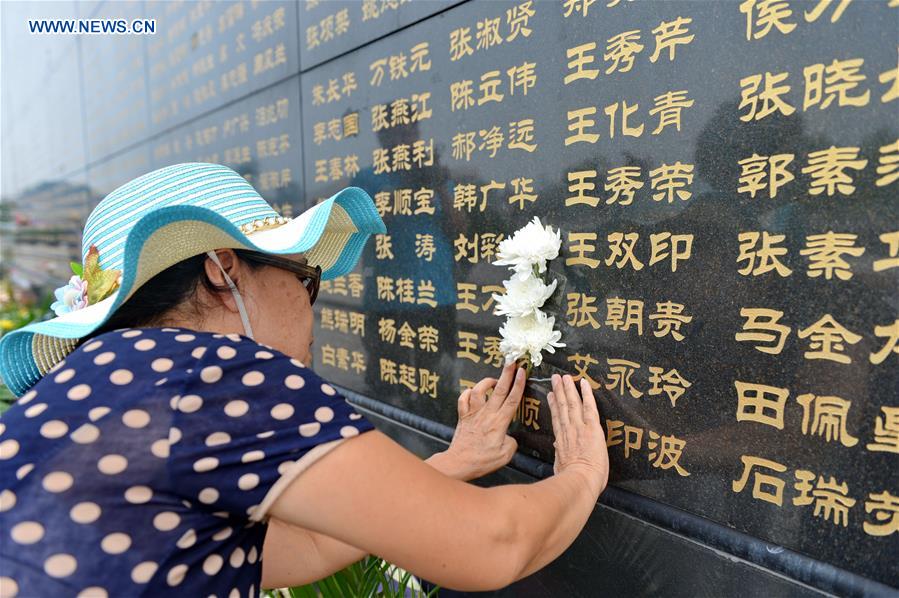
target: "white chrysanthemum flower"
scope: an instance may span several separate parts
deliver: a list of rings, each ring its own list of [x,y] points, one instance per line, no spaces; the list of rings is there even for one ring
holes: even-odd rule
[[[500,349],[503,353],[507,365],[522,357],[527,356],[535,368],[542,363],[542,351],[554,353],[556,347],[564,347],[565,343],[560,343],[561,332],[553,330],[554,324],[554,317],[548,316],[540,310],[535,310],[532,314],[522,317],[509,317],[499,331],[501,336]]]
[[[544,227],[540,222],[539,218],[535,216],[533,220],[500,243],[496,254],[498,259],[492,265],[504,265],[511,266],[518,277],[524,280],[532,273],[533,267],[537,266],[537,272],[541,274],[546,271],[546,262],[558,256],[561,245],[560,230],[553,231],[549,226]]]
[[[517,276],[503,282],[506,291],[504,295],[496,294],[491,295],[496,302],[495,315],[504,315],[514,317],[522,317],[531,314],[542,306],[554,291],[557,285],[557,281],[553,280],[550,285],[545,285],[542,280],[530,274],[527,278],[522,279]]]

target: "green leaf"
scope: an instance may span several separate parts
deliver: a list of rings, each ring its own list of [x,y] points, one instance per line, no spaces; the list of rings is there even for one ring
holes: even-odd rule
[[[74,274],[80,277],[83,275],[83,267],[80,263],[72,261],[74,262],[70,262],[70,266],[72,270],[73,274]]]
[[[313,584],[309,584],[309,585],[290,588],[289,591],[291,598],[318,598],[319,595],[314,588]]]
[[[95,245],[91,245],[85,260],[83,279],[87,281],[88,287],[88,304],[92,305],[108,297],[118,286],[118,281],[121,270],[114,269],[102,270],[99,266],[99,252]]]
[[[352,564],[328,577],[308,585],[290,588],[290,598],[404,598],[405,590],[411,583],[412,574],[399,568],[394,569],[402,574],[400,580],[394,579],[391,573],[394,565],[374,555],[368,555],[364,559]],[[426,594],[420,591],[414,593],[419,596],[438,596],[439,587],[435,587]]]

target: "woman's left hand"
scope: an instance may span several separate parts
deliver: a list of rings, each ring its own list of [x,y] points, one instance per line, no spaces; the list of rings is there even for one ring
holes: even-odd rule
[[[465,390],[459,397],[457,406],[459,419],[449,449],[431,458],[435,460],[445,459],[448,463],[440,469],[458,479],[471,480],[495,471],[508,463],[517,450],[517,441],[506,433],[522,399],[526,380],[526,372],[513,364],[503,368],[500,378],[484,378],[471,389]],[[488,399],[487,391],[492,388],[492,392]]]

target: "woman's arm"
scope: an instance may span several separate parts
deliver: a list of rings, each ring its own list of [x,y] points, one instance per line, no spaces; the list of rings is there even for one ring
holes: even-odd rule
[[[324,578],[364,558],[367,552],[323,534],[316,532],[272,518],[269,522],[263,549],[262,588],[292,587],[307,584]],[[458,462],[448,450],[436,454],[424,461],[432,467],[447,476],[462,480],[469,479],[471,470],[462,463]]]
[[[506,432],[523,395],[526,378],[524,370],[511,364],[504,367],[499,378],[484,378],[471,389],[463,392],[457,401],[458,421],[450,447],[445,451],[437,453],[424,461],[448,477],[464,481],[471,480],[496,470],[508,463],[518,445]],[[365,557],[367,552],[325,535],[272,519],[266,537],[263,553],[263,587],[292,587],[321,579]],[[487,393],[493,389],[488,399]]]
[[[531,484],[482,488],[453,480],[436,471],[376,429],[343,442],[304,471],[276,500],[270,511],[272,516],[326,535],[361,548],[441,586],[463,590],[486,590],[502,588],[532,570],[539,569],[564,551],[576,537],[593,508],[605,479],[595,463],[575,460],[551,478]]]

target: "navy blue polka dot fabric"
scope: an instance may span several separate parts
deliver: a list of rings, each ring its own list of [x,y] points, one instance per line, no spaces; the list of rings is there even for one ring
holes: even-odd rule
[[[374,427],[334,389],[296,359],[238,334],[223,335],[176,328],[120,329],[95,337],[71,353],[3,415],[0,425],[0,582],[5,595],[126,596],[256,596],[260,594],[261,560],[268,510],[281,491],[310,464],[342,441]]]

